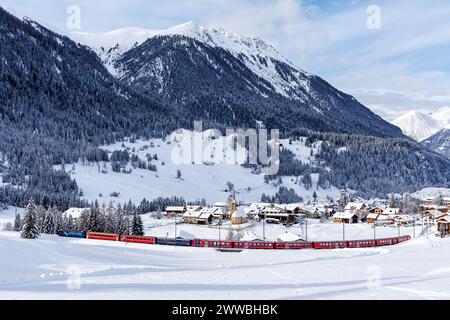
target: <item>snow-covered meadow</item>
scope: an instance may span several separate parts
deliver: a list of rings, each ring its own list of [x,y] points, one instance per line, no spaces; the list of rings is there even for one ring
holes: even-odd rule
[[[284,251],[244,251],[240,253],[220,253],[212,249],[170,247],[60,238],[55,236],[45,236],[37,240],[21,240],[17,233],[0,232],[0,299],[225,299],[229,300],[250,299],[450,299],[450,239],[439,239],[431,236],[418,239],[393,247],[361,249]]]
[[[130,174],[118,173],[111,171],[111,163],[78,163],[65,168],[77,182],[79,188],[83,190],[84,198],[91,201],[97,200],[101,203],[124,203],[131,199],[134,203],[139,203],[143,198],[150,199],[161,197],[182,196],[188,201],[194,201],[198,199],[205,199],[209,203],[224,201],[228,198],[229,192],[225,191],[227,187],[227,182],[233,183],[239,200],[245,202],[260,202],[262,194],[273,195],[278,191],[279,185],[265,184],[263,174],[254,174],[251,170],[229,162],[222,147],[231,144],[224,136],[217,139],[209,139],[207,134],[203,139],[203,160],[199,165],[181,161],[176,151],[183,146],[179,141],[179,135],[173,135],[164,139],[139,140],[134,143],[127,141],[102,147],[107,151],[126,150],[144,160],[148,154],[152,155],[157,154],[158,160],[151,161],[157,168],[157,172],[136,168]],[[337,197],[340,191],[333,187],[326,190],[317,187],[318,175],[312,175],[312,187],[308,190],[293,177],[282,177],[282,185],[295,190],[297,194],[303,197],[305,202],[313,200],[314,191],[319,198],[324,199],[328,196]],[[305,146],[305,142],[299,140],[289,144],[289,140],[279,140],[285,147],[293,152],[297,159],[309,164],[312,160],[311,154],[317,153],[321,143],[309,147]],[[207,162],[212,157],[217,160],[217,154],[224,155],[226,163],[212,165]],[[181,179],[177,179],[177,170],[181,171]],[[119,197],[111,197],[111,193],[120,193]],[[184,130],[182,135],[188,135],[188,131]]]

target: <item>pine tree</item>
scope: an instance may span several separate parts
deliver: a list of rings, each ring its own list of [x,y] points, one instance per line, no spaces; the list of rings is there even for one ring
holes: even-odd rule
[[[41,234],[43,233],[47,233],[45,231],[45,219],[46,221],[47,210],[42,205],[38,205],[36,209],[37,213],[37,218],[39,230]]]
[[[139,215],[135,213],[133,216],[132,223],[132,227],[131,234],[135,236],[143,236],[144,234],[144,228],[142,220],[140,216],[141,215]]]
[[[14,224],[14,231],[18,232],[21,231],[22,227],[22,223],[21,219],[20,214],[16,214]]]
[[[41,231],[46,234],[54,234],[55,230],[55,227],[54,216],[51,210],[49,209],[46,214],[45,217],[43,228],[42,227]]]
[[[40,235],[37,218],[37,214],[35,205],[33,200],[30,200],[25,210],[25,214],[24,216],[22,230],[21,237],[25,239],[35,239],[39,237]]]

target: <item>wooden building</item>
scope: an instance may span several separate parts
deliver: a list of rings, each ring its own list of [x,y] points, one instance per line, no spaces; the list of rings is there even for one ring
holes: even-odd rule
[[[380,215],[379,213],[371,212],[373,213],[369,213],[366,218],[367,219],[367,223],[371,224],[376,223],[377,220]]]
[[[358,223],[358,213],[356,212],[347,211],[343,212],[338,212],[333,215],[333,222],[336,223],[343,224],[341,223],[347,224],[351,224]]]
[[[183,215],[183,219],[184,223],[191,224],[207,225],[211,223],[213,220],[213,216],[209,210],[202,210],[200,211],[186,211]]]
[[[165,211],[166,215],[166,216],[171,217],[179,216],[183,216],[186,210],[184,206],[168,206]]]
[[[274,207],[267,207],[263,209],[260,215],[261,220],[262,219],[275,219],[284,224],[294,223],[296,219],[296,215],[292,213],[290,213],[278,207],[272,206]]]
[[[444,237],[450,235],[450,215],[444,215],[436,220],[437,224],[437,230],[443,238]]]

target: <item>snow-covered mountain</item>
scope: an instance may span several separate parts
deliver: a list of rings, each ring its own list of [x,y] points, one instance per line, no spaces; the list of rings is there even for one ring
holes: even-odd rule
[[[449,158],[450,158],[450,129],[442,129],[432,136],[422,142],[422,145],[429,149],[437,152]]]
[[[305,90],[309,90],[308,81],[294,81],[308,75],[304,70],[298,70],[294,75],[296,79],[289,79],[292,81],[286,81],[282,74],[276,69],[276,65],[272,63],[272,59],[283,62],[292,68],[297,69],[289,60],[285,58],[272,46],[262,40],[257,38],[243,37],[235,33],[229,33],[223,30],[219,30],[212,28],[205,28],[193,22],[192,21],[163,30],[151,30],[140,28],[123,28],[102,34],[98,34],[74,32],[72,38],[93,48],[107,65],[110,66],[109,70],[116,74],[113,64],[122,54],[144,43],[149,39],[159,36],[183,36],[197,40],[212,47],[219,47],[230,52],[237,58],[242,59],[248,68],[272,84],[277,92],[287,97],[291,97],[292,92],[298,89],[300,84]]]
[[[120,80],[153,96],[159,97],[165,102],[178,107],[197,118],[208,119],[213,125],[222,124],[244,127],[253,126],[260,122],[270,128],[277,128],[286,133],[299,127],[320,131],[363,134],[386,137],[402,137],[401,131],[389,124],[362,105],[352,97],[334,88],[322,79],[300,69],[283,56],[272,46],[260,39],[244,37],[212,28],[206,28],[190,22],[164,30],[149,30],[133,28],[125,28],[102,34],[73,33],[72,38],[93,48],[103,61],[108,70]]]
[[[450,128],[450,107],[443,107],[434,112],[426,114],[421,112],[415,111],[411,111],[392,122],[395,125],[402,129],[403,133],[408,136],[418,141],[422,141],[432,136],[441,130]]]

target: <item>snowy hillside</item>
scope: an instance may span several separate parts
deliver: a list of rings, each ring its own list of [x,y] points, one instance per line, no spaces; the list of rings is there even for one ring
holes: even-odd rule
[[[408,136],[420,142],[432,136],[442,129],[450,128],[450,107],[444,107],[434,112],[427,114],[422,113],[417,111],[412,111],[406,114],[391,123],[395,125],[402,129],[403,133]]]
[[[78,163],[65,168],[71,177],[76,179],[78,186],[83,192],[83,198],[93,201],[97,199],[101,203],[107,204],[111,201],[123,203],[130,199],[137,204],[144,198],[149,199],[160,197],[182,196],[188,201],[205,198],[209,204],[220,201],[226,201],[230,194],[227,190],[227,182],[233,183],[239,200],[245,202],[260,201],[263,193],[273,196],[278,190],[280,186],[292,188],[306,201],[313,200],[313,192],[317,193],[318,197],[324,199],[328,196],[336,197],[340,192],[335,188],[324,190],[317,186],[318,175],[312,175],[312,189],[306,190],[297,177],[283,177],[281,185],[276,181],[265,184],[263,174],[252,173],[251,169],[242,167],[242,150],[238,151],[236,159],[232,160],[228,153],[224,152],[223,146],[229,146],[230,142],[223,137],[219,139],[210,139],[205,133],[203,157],[199,160],[191,158],[187,152],[183,157],[182,150],[191,150],[183,144],[180,134],[174,134],[165,139],[138,140],[134,143],[128,141],[102,147],[110,152],[127,149],[130,155],[135,155],[142,159],[147,159],[148,155],[157,155],[157,160],[150,161],[158,170],[152,171],[145,169],[133,168],[129,162],[124,170],[132,169],[130,173],[119,173],[111,171],[111,163]],[[281,140],[282,144],[288,149],[292,151],[296,158],[306,163],[311,163],[313,156],[318,150],[320,142],[314,144],[311,148],[306,147],[304,140],[293,141],[290,145],[288,140]],[[177,170],[180,170],[181,177],[177,179]],[[182,134],[190,134],[185,129]],[[118,197],[113,193],[119,193]]]

